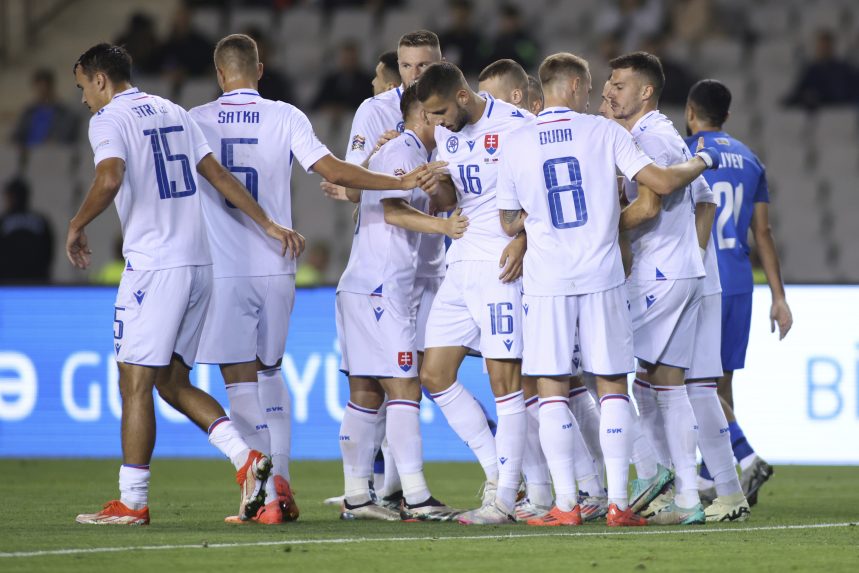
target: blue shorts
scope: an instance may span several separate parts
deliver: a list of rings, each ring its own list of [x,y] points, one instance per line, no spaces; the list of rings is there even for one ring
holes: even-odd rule
[[[742,294],[730,295],[722,295],[722,343],[721,347],[722,361],[722,367],[725,372],[743,369],[750,335],[752,300],[752,292]]]

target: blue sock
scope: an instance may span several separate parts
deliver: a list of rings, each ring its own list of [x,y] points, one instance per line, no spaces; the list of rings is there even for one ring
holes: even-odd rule
[[[701,478],[706,480],[713,481],[713,478],[710,473],[704,461],[702,460],[699,470],[699,474],[698,474]]]
[[[374,474],[385,474],[385,468],[384,457],[381,448],[377,452],[374,463]]]
[[[734,457],[739,461],[755,453],[753,449],[749,444],[745,437],[743,432],[737,422],[729,422],[729,429],[732,447],[734,453]]]

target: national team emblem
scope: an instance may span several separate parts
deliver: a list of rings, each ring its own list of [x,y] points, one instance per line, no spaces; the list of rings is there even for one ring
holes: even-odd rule
[[[404,123],[405,122],[401,121],[397,123],[396,129],[399,133],[403,133],[404,131]]]
[[[401,168],[398,168],[394,170],[393,175],[401,177],[406,175],[406,171],[405,170]]]
[[[408,372],[412,368],[413,364],[413,352],[398,352],[398,365],[404,372]]]
[[[714,140],[717,144],[725,146],[729,146],[730,144],[729,140],[725,138],[715,138]]]
[[[363,151],[365,148],[366,138],[360,135],[356,134],[353,138],[351,144],[351,151]]]
[[[484,146],[487,152],[491,155],[497,151],[499,142],[499,138],[497,134],[488,134],[484,136]]]
[[[446,143],[446,148],[448,152],[452,154],[457,152],[459,144],[458,138],[455,136],[450,136]]]

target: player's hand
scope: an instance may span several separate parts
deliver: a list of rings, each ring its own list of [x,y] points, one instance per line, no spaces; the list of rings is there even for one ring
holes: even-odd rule
[[[77,269],[85,269],[90,265],[92,252],[88,245],[88,239],[83,228],[75,228],[70,225],[68,230],[66,244],[66,252],[69,260]]]
[[[793,321],[791,310],[785,300],[781,299],[773,302],[771,308],[770,314],[771,324],[771,332],[775,332],[776,324],[778,325],[779,335],[779,340],[783,340],[792,327]]]
[[[461,238],[464,234],[468,227],[468,217],[461,215],[462,209],[458,208],[445,220],[444,227],[445,229],[444,234],[448,237],[454,240]]]
[[[399,131],[395,130],[387,130],[380,136],[375,146],[373,153],[375,153],[379,151],[383,145],[401,135]]]
[[[717,149],[704,146],[704,136],[698,138],[698,143],[696,149],[696,156],[702,159],[708,169],[717,169],[720,165],[721,156]]]
[[[527,241],[525,233],[521,233],[510,241],[503,251],[499,264],[502,269],[499,279],[504,283],[509,283],[518,279],[522,276],[523,268],[523,261],[527,246]]]
[[[446,172],[445,168],[448,164],[443,161],[435,161],[418,167],[407,174],[401,177],[403,184],[402,189],[411,189],[419,187],[429,194],[433,194],[433,192],[427,189],[424,185],[431,185],[434,190],[437,186],[441,176]]]
[[[305,240],[303,236],[295,231],[281,226],[276,223],[272,222],[266,227],[266,234],[271,237],[278,240],[281,244],[282,248],[281,255],[285,256],[286,252],[290,251],[290,258],[295,259],[302,253],[305,247]]]
[[[320,182],[320,187],[325,195],[328,198],[340,201],[350,201],[346,193],[346,188],[343,186],[334,184],[324,180]]]

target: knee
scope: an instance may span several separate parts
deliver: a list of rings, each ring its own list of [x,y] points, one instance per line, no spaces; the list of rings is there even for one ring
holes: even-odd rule
[[[453,380],[442,371],[426,364],[420,373],[420,384],[424,386],[432,394],[442,392],[451,386],[455,380]]]

